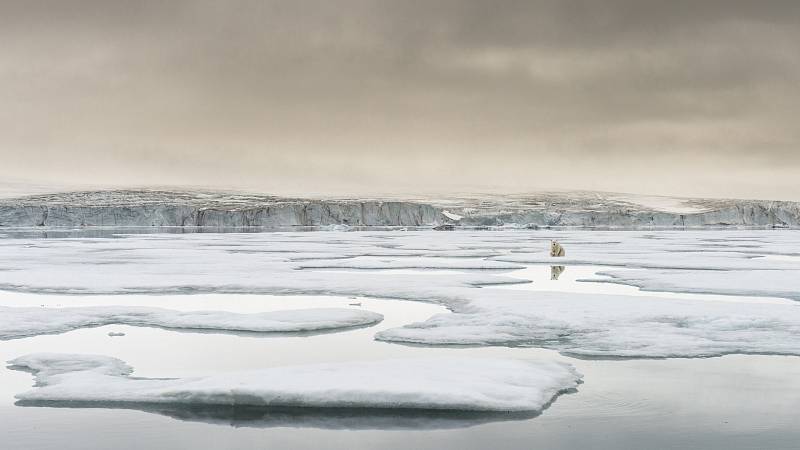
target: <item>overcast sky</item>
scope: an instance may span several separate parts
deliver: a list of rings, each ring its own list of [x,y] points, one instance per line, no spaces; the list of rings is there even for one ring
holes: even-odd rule
[[[508,191],[583,189],[697,196],[800,199],[800,1],[643,1],[461,1],[141,1],[0,0],[0,178],[28,179],[35,182],[132,185],[200,185],[284,193],[375,194],[391,192]]]

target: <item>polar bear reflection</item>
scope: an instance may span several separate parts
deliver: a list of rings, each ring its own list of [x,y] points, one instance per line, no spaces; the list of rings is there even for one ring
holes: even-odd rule
[[[565,266],[551,266],[551,280],[558,280],[559,276],[564,272],[565,268]]]

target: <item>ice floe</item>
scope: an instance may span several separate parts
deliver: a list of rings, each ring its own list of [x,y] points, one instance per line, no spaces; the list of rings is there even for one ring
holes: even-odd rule
[[[754,353],[800,355],[800,306],[792,304],[771,305],[690,300],[666,298],[555,292],[538,292],[532,295],[522,290],[496,297],[494,292],[473,300],[471,312],[437,315],[426,321],[379,332],[377,338],[385,341],[439,345],[497,345],[532,346],[554,349],[569,355],[587,357],[703,357],[739,353]]]
[[[796,270],[717,270],[701,272],[669,269],[663,270],[605,270],[598,272],[598,275],[610,277],[612,279],[592,278],[588,280],[610,282],[635,286],[648,291],[658,291],[700,293],[709,293],[739,296],[764,296],[781,297],[800,301],[800,268]]]
[[[374,408],[485,411],[541,411],[559,394],[577,388],[581,377],[572,366],[561,362],[502,359],[461,359],[457,358],[380,360],[281,367],[187,378],[146,378],[130,377],[134,369],[121,360],[107,356],[39,353],[22,356],[9,362],[9,368],[33,372],[37,388],[15,396],[22,401],[201,405],[333,408]]]
[[[514,270],[524,268],[522,265],[481,259],[455,258],[454,259],[441,257],[435,258],[410,257],[391,259],[384,257],[359,257],[343,260],[333,259],[299,263],[297,267],[301,269],[372,269],[376,270],[385,269],[437,269],[460,270]]]
[[[35,335],[61,333],[84,327],[93,327],[113,324],[189,330],[201,330],[225,332],[283,333],[294,332],[319,332],[375,324],[384,319],[381,314],[361,309],[347,308],[321,308],[275,311],[247,314],[219,311],[178,311],[158,308],[119,306],[55,308],[6,307],[0,306],[0,340],[17,339]]]
[[[357,232],[192,234],[186,235],[121,235],[116,239],[5,239],[0,241],[0,289],[39,293],[86,294],[241,293],[360,296],[434,302],[453,311],[418,324],[382,331],[377,337],[386,341],[434,344],[520,345],[552,348],[572,355],[636,357],[700,357],[731,353],[800,354],[800,304],[749,304],[667,296],[608,295],[498,289],[496,285],[527,282],[499,272],[529,264],[542,264],[546,270],[553,261],[547,254],[550,239],[556,239],[569,249],[568,257],[558,259],[558,265],[604,265],[601,271],[611,277],[588,277],[596,281],[612,281],[657,291],[766,296],[800,300],[800,231],[563,231],[541,230],[492,232]]]

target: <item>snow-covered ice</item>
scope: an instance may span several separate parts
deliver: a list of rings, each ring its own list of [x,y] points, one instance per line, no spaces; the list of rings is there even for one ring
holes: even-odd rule
[[[558,260],[559,265],[605,266],[600,271],[609,274],[586,277],[598,281],[611,281],[652,290],[730,295],[752,295],[800,300],[800,232],[791,230],[685,231],[563,231],[539,230],[490,232],[356,232],[118,235],[119,239],[83,238],[57,239],[0,239],[0,289],[38,293],[71,294],[141,294],[234,293],[359,296],[432,302],[448,307],[452,313],[438,315],[426,321],[383,331],[376,337],[391,342],[533,346],[555,349],[570,355],[621,357],[701,357],[733,353],[800,354],[800,303],[760,304],[688,297],[509,290],[497,287],[526,281],[509,275],[521,266],[553,263],[547,253],[550,238],[563,243],[569,256]]]
[[[360,256],[346,259],[335,259],[311,261],[304,261],[298,264],[298,268],[303,269],[439,269],[462,270],[511,270],[525,268],[522,265],[496,261],[477,259],[439,257],[435,258],[415,257],[404,257],[400,259],[388,259],[384,257]]]
[[[689,300],[669,298],[546,292],[534,293],[516,290],[516,295],[496,296],[492,294],[473,300],[470,312],[437,315],[426,321],[379,332],[377,338],[385,341],[441,345],[506,345],[551,348],[573,356],[596,357],[701,357],[740,353],[800,354],[800,306],[778,304],[772,305]]]
[[[224,311],[183,311],[146,307],[116,306],[52,308],[32,307],[0,307],[0,340],[16,339],[43,334],[61,333],[84,327],[93,327],[113,324],[189,330],[200,330],[224,332],[252,332],[263,333],[286,332],[319,332],[375,324],[384,319],[381,314],[361,309],[341,308],[316,308],[244,314]]]
[[[121,360],[107,356],[39,353],[23,356],[10,361],[10,368],[29,371],[35,374],[37,388],[17,395],[18,399],[25,401],[251,406],[282,406],[325,408],[385,408],[484,411],[538,411],[544,408],[560,393],[577,388],[581,377],[571,365],[553,361],[502,359],[463,359],[455,358],[383,360],[280,367],[199,377],[170,379],[129,377],[134,370]]]
[[[800,301],[800,270],[782,270],[778,269],[756,270],[710,270],[699,274],[694,271],[667,269],[660,270],[605,270],[598,272],[598,275],[612,277],[603,279],[592,278],[588,280],[611,282],[635,286],[647,291],[656,291],[723,294],[736,296],[740,295],[757,296],[776,296]]]

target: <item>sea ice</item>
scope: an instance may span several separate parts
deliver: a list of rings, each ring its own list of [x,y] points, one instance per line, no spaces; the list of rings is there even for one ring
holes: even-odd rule
[[[353,258],[310,261],[304,261],[296,266],[301,269],[370,269],[374,270],[387,269],[437,269],[460,270],[517,270],[525,267],[521,265],[504,262],[481,259],[434,257],[436,258],[414,257],[407,257],[391,259],[384,257],[377,257],[366,256]]]
[[[766,296],[781,297],[800,301],[800,266],[795,270],[712,270],[702,272],[670,269],[654,270],[603,270],[596,274],[610,278],[589,280],[593,281],[603,281],[635,286],[648,291],[658,291],[700,293],[711,293],[738,296]]]
[[[519,345],[547,347],[574,355],[637,357],[699,357],[731,353],[800,354],[800,304],[748,304],[663,296],[609,295],[499,289],[494,285],[527,282],[497,271],[538,263],[547,271],[553,260],[547,254],[550,239],[556,239],[569,249],[568,257],[558,259],[558,265],[603,265],[599,270],[611,276],[596,281],[613,281],[646,289],[726,295],[757,295],[800,300],[800,232],[794,231],[573,231],[533,231],[379,232],[251,233],[167,235],[120,235],[118,239],[0,239],[0,289],[52,294],[195,293],[199,292],[359,296],[424,301],[443,305],[453,311],[421,323],[382,331],[377,337],[386,341],[442,344]]]
[[[498,297],[493,291],[471,301],[472,311],[461,313],[439,314],[425,321],[379,332],[375,338],[385,341],[437,345],[497,345],[530,346],[554,349],[568,355],[588,357],[704,357],[738,353],[754,353],[800,355],[800,305],[786,304],[771,305],[665,298],[555,292],[537,292],[515,291]]]
[[[124,325],[181,329],[268,333],[273,332],[315,332],[375,324],[384,319],[381,314],[360,309],[338,308],[321,308],[277,311],[249,314],[218,311],[178,311],[158,308],[117,306],[55,308],[0,307],[0,340],[16,339],[43,334],[61,333],[80,328],[115,324]]]
[[[107,356],[39,353],[28,355],[9,361],[9,368],[34,372],[37,388],[15,396],[24,402],[84,402],[199,405],[334,408],[383,408],[480,411],[541,411],[560,393],[577,388],[581,377],[572,366],[561,362],[499,359],[405,359],[336,363],[282,367],[189,378],[130,378],[133,369],[121,360]]]

